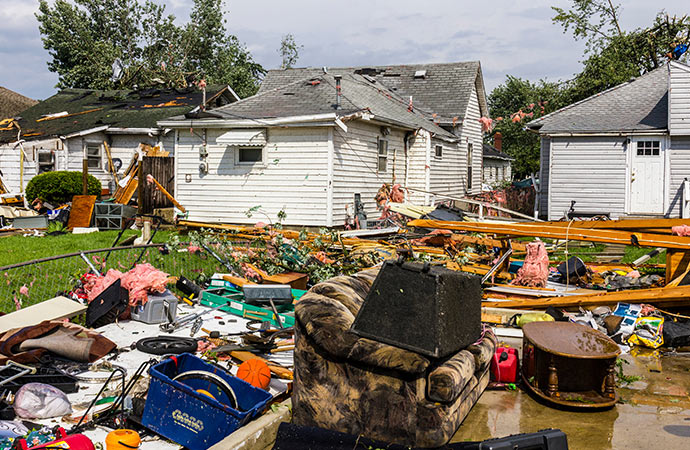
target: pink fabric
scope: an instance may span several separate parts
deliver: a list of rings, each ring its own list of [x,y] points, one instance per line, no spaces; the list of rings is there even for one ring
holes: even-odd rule
[[[549,273],[549,262],[548,255],[543,241],[536,241],[526,244],[526,257],[523,266],[518,270],[517,277],[511,284],[535,287],[545,287]]]
[[[121,279],[121,285],[129,291],[129,301],[130,305],[145,304],[148,300],[148,292],[164,292],[169,281],[169,275],[159,270],[147,263],[138,264],[131,270],[125,273],[119,271],[114,269],[110,269],[105,276],[97,277],[92,284],[85,284],[84,288],[88,293],[88,302],[92,301],[117,279]]]
[[[690,226],[686,225],[681,225],[677,226],[673,226],[672,229],[672,233],[679,236],[690,236]]]

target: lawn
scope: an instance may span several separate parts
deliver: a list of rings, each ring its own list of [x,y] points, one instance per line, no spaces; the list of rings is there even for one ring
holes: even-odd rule
[[[104,231],[88,234],[74,234],[68,233],[63,235],[38,237],[18,235],[8,236],[0,238],[0,267],[36,259],[88,250],[107,248],[111,247],[120,231],[112,231]],[[170,236],[177,232],[169,231],[158,231],[155,236],[153,242],[158,243],[166,242]],[[139,236],[139,232],[132,230],[125,230],[120,242],[130,236]]]

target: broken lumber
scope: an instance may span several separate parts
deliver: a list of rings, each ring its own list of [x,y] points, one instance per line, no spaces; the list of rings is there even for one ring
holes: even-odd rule
[[[680,286],[678,287],[669,287],[619,291],[594,294],[587,294],[524,300],[488,301],[482,302],[483,307],[544,309],[550,306],[557,307],[567,307],[612,305],[619,302],[632,303],[653,303],[676,304],[690,304],[690,286]]]
[[[559,221],[541,222],[540,225],[566,227],[570,224],[570,228],[591,229],[623,230],[645,232],[660,234],[671,234],[671,229],[673,226],[686,225],[690,225],[690,219],[672,219],[627,219],[609,220],[569,221]]]
[[[186,213],[186,209],[162,186],[152,175],[148,174],[147,176],[147,181],[150,181],[154,183],[159,191],[170,201],[174,204],[173,205],[183,213]]]
[[[75,195],[72,200],[72,204],[67,225],[67,229],[71,230],[78,227],[89,227],[90,225],[97,197],[94,195]]]
[[[621,230],[588,229],[570,228],[558,226],[550,226],[539,223],[512,223],[508,224],[484,222],[460,222],[425,220],[420,219],[408,222],[408,226],[424,228],[435,228],[462,231],[505,235],[510,236],[522,236],[595,242],[631,245],[638,245],[644,247],[656,247],[678,249],[690,251],[690,237],[686,237],[632,232]]]

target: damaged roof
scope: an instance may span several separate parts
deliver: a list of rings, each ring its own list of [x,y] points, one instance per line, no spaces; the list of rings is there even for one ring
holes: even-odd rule
[[[667,129],[668,115],[668,66],[664,65],[637,78],[565,107],[528,123],[527,127],[543,134],[571,133],[619,132],[663,130]]]
[[[265,89],[256,95],[207,112],[202,116],[230,120],[253,120],[259,123],[264,119],[295,117],[331,113],[336,113],[340,118],[357,113],[369,113],[379,120],[411,129],[423,128],[439,136],[443,136],[449,139],[457,139],[454,135],[433,122],[415,108],[410,112],[408,102],[386,87],[361,75],[347,74],[341,77],[341,99],[340,108],[336,109],[336,81],[333,74],[323,72],[318,76],[304,78],[271,90]],[[196,117],[186,116],[172,117],[171,122]]]
[[[462,119],[466,114],[473,88],[477,87],[481,116],[488,116],[488,112],[480,62],[475,61],[451,63],[348,67],[326,69],[330,75],[343,75],[348,74],[363,75],[384,85],[407,100],[412,97],[414,107],[429,116],[433,116],[442,123],[453,123],[453,118]],[[301,79],[323,75],[324,68],[292,68],[269,70],[262,81],[259,93],[269,91]]]
[[[37,101],[22,95],[6,88],[0,86],[0,120],[13,117],[30,107],[38,103]]]
[[[513,161],[514,158],[503,152],[488,144],[484,143],[483,146],[483,158],[497,159],[509,161]]]
[[[103,91],[86,89],[65,89],[25,110],[17,121],[21,129],[21,138],[28,141],[68,135],[74,133],[104,126],[120,128],[156,128],[156,121],[172,116],[188,112],[202,103],[203,94],[196,86],[183,89],[160,89]],[[236,99],[229,86],[208,86],[207,91],[207,103],[220,106]],[[0,144],[17,141],[17,130],[0,131]]]

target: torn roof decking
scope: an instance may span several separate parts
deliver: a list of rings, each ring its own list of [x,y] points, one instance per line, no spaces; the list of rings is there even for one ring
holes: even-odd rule
[[[21,138],[28,141],[68,135],[73,133],[105,126],[121,128],[156,128],[156,121],[172,116],[188,112],[202,103],[203,94],[197,87],[181,89],[163,89],[103,91],[86,89],[65,89],[24,111],[18,121],[22,131]],[[0,131],[0,144],[17,141],[17,130]],[[212,99],[227,89],[227,86],[212,86],[207,89],[207,99]],[[65,116],[46,119],[44,116],[66,112]]]
[[[453,123],[453,118],[464,119],[473,90],[476,86],[478,95],[481,115],[488,116],[488,110],[479,60],[454,63],[424,64],[330,68],[325,69],[331,75],[353,74],[365,76],[391,90],[401,97],[408,99],[411,95],[415,109],[422,111],[428,116],[435,114],[434,118],[443,123]],[[269,69],[262,82],[259,93],[266,92],[305,78],[322,76],[324,72],[322,68]]]
[[[336,109],[336,82],[332,73],[322,74],[298,80],[271,90],[263,90],[258,94],[205,113],[203,117],[230,120],[251,120],[261,125],[262,120],[334,113],[341,117],[345,117],[359,113],[371,114],[375,119],[409,129],[423,128],[438,136],[453,140],[458,138],[433,122],[414,107],[410,112],[408,103],[394,92],[379,84],[371,82],[361,75],[346,74],[341,77],[341,90],[340,107]],[[178,121],[201,116],[189,114],[185,116],[172,117],[170,121]]]
[[[18,114],[39,102],[36,101],[6,88],[0,86],[0,120],[7,117],[12,117]]]

